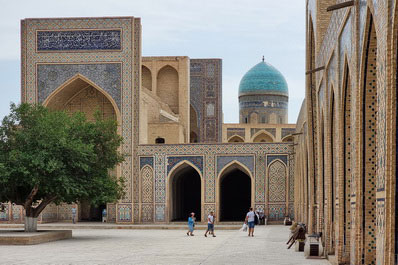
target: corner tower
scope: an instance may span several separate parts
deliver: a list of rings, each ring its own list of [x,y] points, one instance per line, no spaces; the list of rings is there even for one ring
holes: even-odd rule
[[[240,123],[247,123],[254,124],[258,123],[267,124],[282,124],[288,122],[288,86],[284,77],[276,68],[264,61],[264,56],[262,61],[250,69],[242,78],[239,87],[239,97],[240,119]]]

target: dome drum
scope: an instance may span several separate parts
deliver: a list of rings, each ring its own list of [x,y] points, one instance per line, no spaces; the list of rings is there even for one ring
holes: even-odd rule
[[[262,61],[249,70],[243,77],[239,86],[239,97],[240,119],[240,123],[287,123],[288,109],[288,88],[286,80],[278,70],[266,62]]]

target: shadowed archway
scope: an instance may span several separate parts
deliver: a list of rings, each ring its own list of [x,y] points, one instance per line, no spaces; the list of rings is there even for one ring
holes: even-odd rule
[[[95,121],[95,115],[98,110],[101,116],[100,117],[104,119],[113,119],[118,121],[118,130],[120,133],[120,113],[116,103],[108,93],[84,76],[79,74],[77,74],[55,90],[49,96],[43,103],[43,105],[53,110],[65,111],[71,114],[76,112],[80,112],[84,113],[88,121],[92,122]],[[102,217],[102,211],[106,208],[106,204],[94,205],[87,201],[80,201],[79,206],[80,210],[79,215],[79,221],[101,221]],[[108,172],[112,175],[117,175],[120,169],[118,167]]]
[[[170,198],[170,221],[186,221],[190,213],[194,211],[197,221],[200,221],[201,217],[201,178],[199,173],[197,169],[187,163],[183,163],[175,169],[170,175],[169,186]]]
[[[243,221],[248,210],[251,205],[252,190],[251,189],[252,183],[251,178],[249,174],[246,169],[236,163],[230,165],[221,173],[219,181],[220,214],[220,221]]]

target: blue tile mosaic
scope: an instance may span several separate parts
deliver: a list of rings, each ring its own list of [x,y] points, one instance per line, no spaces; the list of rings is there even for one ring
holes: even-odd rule
[[[278,159],[285,163],[285,165],[289,164],[287,163],[288,159],[287,155],[268,155],[267,158],[267,166],[269,166],[274,160]]]
[[[41,103],[55,90],[77,74],[80,74],[88,79],[106,91],[115,101],[120,110],[121,106],[121,64],[117,63],[107,63],[102,64],[39,64],[37,67],[38,89],[38,101]]]
[[[228,164],[231,162],[236,160],[244,165],[250,170],[253,175],[254,171],[254,156],[218,156],[217,159],[217,176],[223,168]]]
[[[201,156],[170,156],[172,157],[168,157],[167,170],[167,174],[169,174],[169,173],[174,166],[180,162],[185,160],[190,162],[198,168],[203,175],[203,157]]]
[[[140,170],[146,165],[148,165],[152,167],[153,169],[154,167],[153,163],[154,161],[153,157],[140,157]]]
[[[37,31],[37,51],[65,51],[98,50],[121,50],[121,30],[72,30],[70,31]]]

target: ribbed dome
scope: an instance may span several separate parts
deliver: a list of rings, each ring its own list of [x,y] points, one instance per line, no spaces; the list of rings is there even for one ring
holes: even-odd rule
[[[241,80],[239,87],[239,95],[256,94],[263,94],[269,92],[273,94],[276,94],[288,96],[288,86],[286,81],[282,74],[274,67],[266,62],[262,61],[253,67],[245,74]]]

